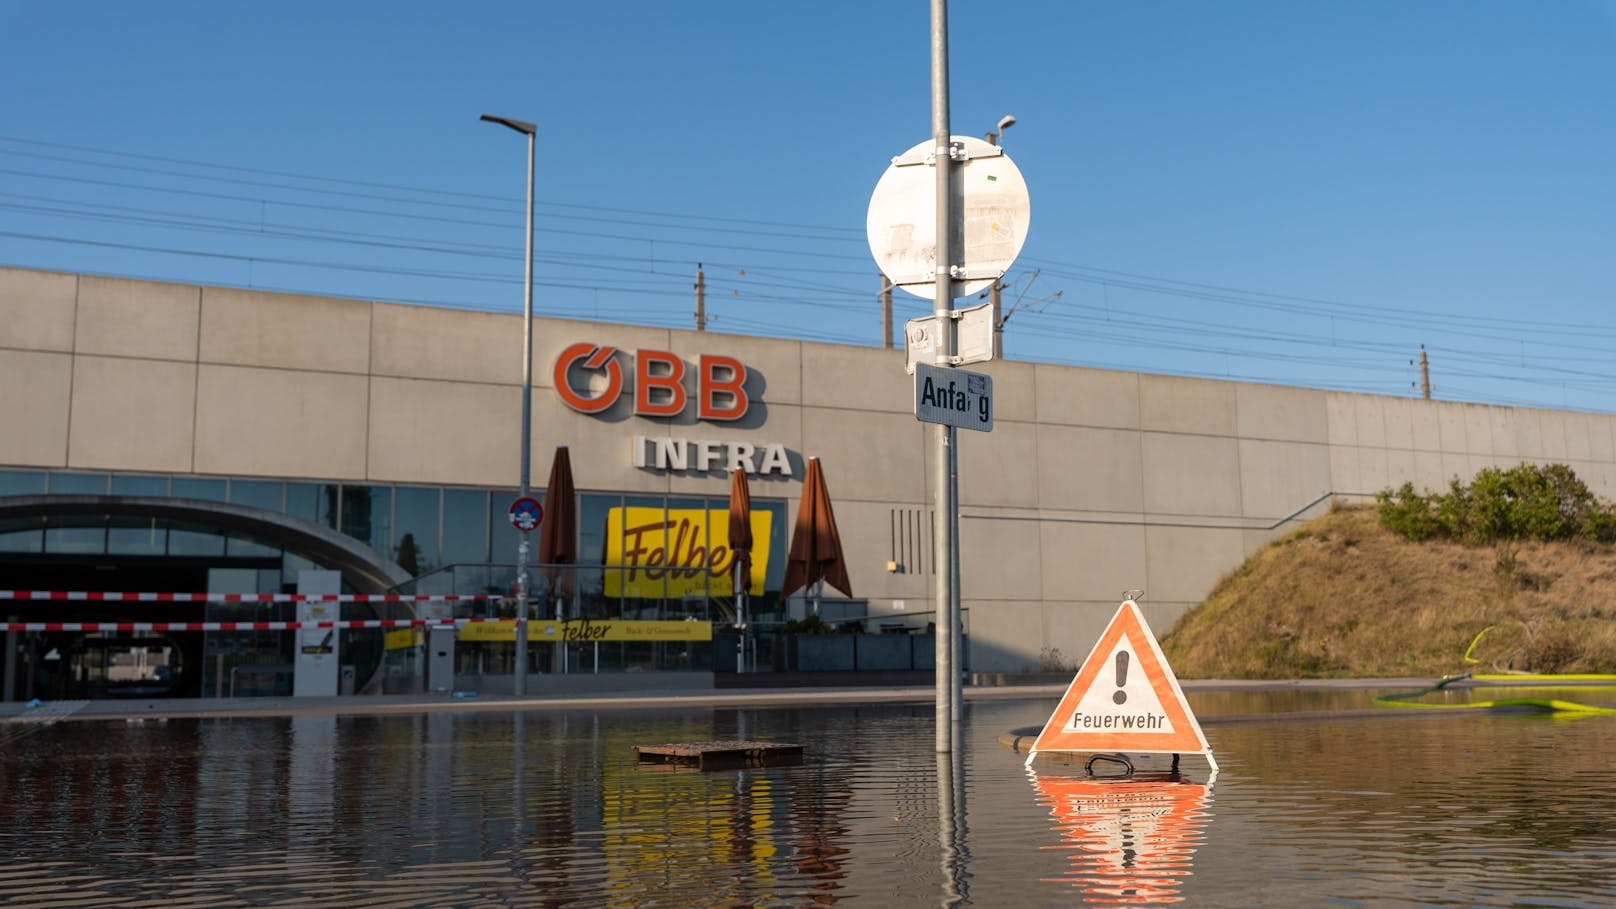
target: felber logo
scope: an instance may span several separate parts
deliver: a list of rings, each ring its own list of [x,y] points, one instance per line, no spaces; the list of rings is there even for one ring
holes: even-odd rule
[[[605,591],[607,597],[651,598],[699,596],[731,596],[734,592],[734,555],[728,547],[728,509],[670,509],[629,506],[610,509],[607,516],[607,545]],[[749,576],[741,580],[749,594],[761,595],[768,569],[773,513],[759,508],[750,514],[754,542]]]

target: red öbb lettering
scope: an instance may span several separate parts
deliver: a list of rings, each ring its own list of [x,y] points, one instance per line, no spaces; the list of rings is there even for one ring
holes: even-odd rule
[[[557,394],[573,410],[588,414],[601,414],[615,405],[625,392],[624,369],[615,347],[580,342],[567,346],[554,362],[553,379]],[[687,363],[672,352],[642,348],[634,352],[633,377],[634,414],[651,417],[672,417],[686,411],[691,394],[685,386]],[[737,359],[726,355],[702,354],[697,358],[695,398],[698,419],[726,423],[744,418],[751,404],[746,388],[748,369]],[[604,376],[604,386],[594,383],[572,384],[580,373]]]

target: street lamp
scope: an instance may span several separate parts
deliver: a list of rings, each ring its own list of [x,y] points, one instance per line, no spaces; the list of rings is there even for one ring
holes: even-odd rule
[[[995,131],[987,133],[985,137],[989,144],[997,146],[1004,130],[1017,123],[1015,116],[1007,115],[998,121],[997,127]]]
[[[520,496],[526,498],[530,492],[530,434],[531,412],[533,222],[534,184],[534,154],[536,126],[532,123],[483,113],[480,120],[500,124],[526,135],[528,143],[526,221],[525,240],[526,258],[523,301],[524,326],[522,364],[520,465]],[[528,608],[527,585],[527,566],[529,551],[529,534],[518,528],[518,546],[516,572],[516,589],[517,607],[513,694],[524,697],[527,692],[527,628]]]
[[[991,317],[993,330],[992,339],[992,354],[995,359],[1003,358],[1002,337],[1004,320],[1001,316],[1001,292],[1004,286],[1000,278],[996,278],[990,288]],[[999,120],[995,131],[987,133],[985,137],[990,145],[998,146],[1004,131],[1017,122],[1013,115],[1007,115]]]

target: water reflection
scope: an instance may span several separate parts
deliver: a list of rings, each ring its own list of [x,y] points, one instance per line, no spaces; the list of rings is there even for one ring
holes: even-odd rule
[[[1563,721],[1544,716],[1398,711],[1207,725],[1220,762],[1215,809],[1203,785],[1178,781],[1093,782],[1076,766],[1041,767],[1029,783],[1022,756],[998,743],[1001,733],[1047,719],[1052,698],[968,704],[962,753],[941,765],[934,750],[932,705],[457,714],[62,723],[34,728],[0,726],[0,906],[22,907],[248,906],[353,907],[798,906],[845,904],[907,907],[1185,904],[1203,907],[1378,905],[1616,905],[1616,780],[1609,772],[1616,717]],[[636,765],[634,744],[737,738],[744,727],[746,738],[807,745],[802,765],[704,773],[650,771]],[[1231,710],[1251,713],[1262,704],[1244,693]]]
[[[822,777],[816,786],[791,789],[788,796],[791,826],[794,833],[791,844],[795,856],[794,865],[797,873],[810,882],[808,898],[813,905],[830,905],[836,903],[846,875],[842,865],[851,852],[847,845],[849,830],[843,819],[852,800],[850,774],[834,771],[829,778]]]
[[[937,781],[938,830],[943,891],[940,906],[947,907],[968,905],[970,896],[968,868],[970,859],[966,818],[966,791],[963,762],[950,753],[937,753],[936,757]]]
[[[46,905],[66,891],[82,905],[117,907],[180,901],[196,907],[272,903],[302,906],[594,906],[829,905],[902,881],[904,894],[937,905],[940,815],[953,857],[948,886],[963,891],[964,762],[953,768],[940,814],[933,757],[924,747],[922,710],[885,706],[865,709],[624,713],[490,714],[66,723],[11,736],[0,754],[0,906]],[[733,737],[744,722],[759,740],[808,742],[812,758],[800,765],[710,773],[657,772],[635,763],[634,743]]]
[[[1183,878],[1191,873],[1192,859],[1210,821],[1211,787],[1168,777],[1153,779],[1100,779],[1032,773],[1039,803],[1049,808],[1065,844],[1043,848],[1066,851],[1072,867],[1059,875],[1042,880],[1069,884],[1083,892],[1083,902],[1110,905],[1156,905],[1183,901]]]

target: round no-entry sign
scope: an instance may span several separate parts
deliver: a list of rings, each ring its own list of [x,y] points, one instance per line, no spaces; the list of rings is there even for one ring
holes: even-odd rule
[[[539,501],[530,497],[521,497],[514,500],[509,508],[509,519],[512,525],[522,532],[530,532],[537,528],[542,521],[543,509]]]

